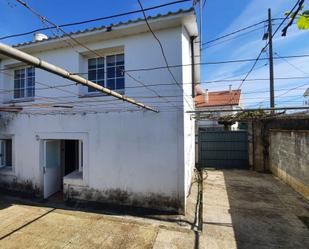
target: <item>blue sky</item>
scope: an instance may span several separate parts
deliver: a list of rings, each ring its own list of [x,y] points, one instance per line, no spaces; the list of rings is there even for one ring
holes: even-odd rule
[[[207,0],[203,13],[203,38],[204,42],[233,31],[261,21],[267,19],[267,9],[271,7],[274,17],[283,17],[284,12],[290,9],[295,4],[296,0]],[[30,5],[55,23],[59,24],[83,20],[139,9],[138,5],[136,0],[115,0],[111,1],[93,0],[89,1],[57,0],[27,0]],[[264,28],[261,24],[248,32],[239,33],[242,35],[230,40],[233,36],[219,42],[212,43],[203,50],[202,61],[217,61],[247,58],[255,58],[265,43],[262,39]],[[41,22],[28,11],[13,0],[0,0],[0,36],[27,31],[42,27]],[[274,52],[282,56],[291,55],[309,54],[309,31],[300,31],[294,26],[289,29],[287,37],[281,37],[279,31],[274,40]],[[279,106],[298,106],[304,104],[302,94],[309,85],[309,78],[304,80],[275,80],[275,86],[277,98],[275,103]],[[225,79],[242,79],[251,66],[252,62],[247,63],[227,64],[202,66],[202,81],[207,81]],[[243,104],[247,107],[269,106],[269,100],[269,81],[249,81],[244,83],[242,89]],[[275,77],[309,76],[309,58],[299,58],[297,59],[275,60]],[[268,78],[269,74],[266,61],[262,61],[257,64],[256,69],[250,75],[249,79],[260,78]],[[211,91],[228,89],[229,83],[234,88],[238,88],[241,81],[223,82],[213,84],[203,84],[203,86]],[[189,2],[171,6],[148,12],[149,15],[190,7],[193,3]],[[135,14],[130,16],[102,21],[90,24],[88,26],[98,26],[134,18],[141,17],[141,14]],[[142,0],[144,7],[148,7],[169,2],[173,0]],[[10,44],[31,40],[33,36],[27,36],[20,38],[3,41]],[[87,26],[79,26],[65,30],[72,30],[81,29]],[[288,91],[290,89],[306,84],[308,81],[307,85]],[[267,57],[266,52],[261,57]],[[307,2],[305,7],[309,8]],[[280,23],[276,20],[275,24]]]

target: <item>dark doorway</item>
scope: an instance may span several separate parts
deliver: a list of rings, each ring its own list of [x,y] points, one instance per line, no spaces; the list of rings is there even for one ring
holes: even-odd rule
[[[74,171],[79,169],[79,141],[77,140],[63,140],[62,146],[62,150],[63,170],[63,175],[65,176],[73,172]]]

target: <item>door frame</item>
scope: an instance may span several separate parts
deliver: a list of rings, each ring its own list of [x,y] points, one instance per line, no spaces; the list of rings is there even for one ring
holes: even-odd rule
[[[86,132],[48,132],[44,133],[35,133],[35,137],[37,142],[35,145],[35,154],[38,155],[36,159],[36,167],[39,173],[40,183],[41,188],[43,194],[44,188],[44,174],[42,165],[44,164],[44,140],[77,140],[82,141],[83,145],[83,156],[82,161],[83,169],[82,167],[83,175],[83,184],[88,184],[89,180],[89,169],[88,165],[89,157],[89,134]]]

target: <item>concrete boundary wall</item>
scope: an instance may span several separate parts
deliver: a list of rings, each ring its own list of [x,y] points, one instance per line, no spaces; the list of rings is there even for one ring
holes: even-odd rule
[[[307,199],[309,199],[309,126],[309,117],[303,115],[298,117],[290,116],[286,116],[257,120],[253,121],[251,126],[252,138],[252,146],[251,155],[253,163],[252,167],[254,171],[272,173],[277,176],[283,181],[289,185]]]
[[[309,135],[309,131],[301,131],[279,130],[270,130],[270,168],[271,172],[293,188],[307,199],[309,200]]]

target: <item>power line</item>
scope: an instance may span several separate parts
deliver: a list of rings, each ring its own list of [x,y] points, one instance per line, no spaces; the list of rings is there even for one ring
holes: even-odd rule
[[[171,76],[175,82],[180,88],[182,91],[184,95],[184,98],[189,106],[193,109],[195,108],[192,106],[191,105],[186,98],[186,95],[183,88],[177,81],[169,66],[165,52],[162,44],[160,40],[154,32],[151,27],[147,19],[147,17],[144,9],[142,4],[141,4],[140,0],[137,0],[139,4],[142,11],[142,13],[144,17],[145,22],[148,28],[152,35],[158,43],[161,51],[161,53],[164,59],[166,66],[167,69]]]
[[[68,35],[65,31],[54,23],[48,20],[37,12],[35,11],[31,8],[25,3],[23,5],[33,13],[38,16],[43,23],[46,21],[47,22],[52,25],[65,34]],[[160,97],[160,95],[154,90],[150,88],[145,84],[142,81],[138,80],[127,72],[125,72],[129,77],[140,84],[141,84],[149,90],[156,94]],[[101,57],[101,55],[97,53],[93,50],[91,49],[87,46],[81,43],[69,35],[69,39],[70,38],[78,44],[85,48],[89,51],[95,54],[96,56]],[[68,43],[73,49],[74,49],[74,46],[72,44]],[[21,3],[23,3],[19,0],[16,0]]]
[[[165,68],[166,68],[166,67],[165,66]]]
[[[96,55],[96,56],[100,57],[102,56],[95,51],[91,49],[87,46],[80,42],[71,35],[65,31],[60,27],[56,24],[46,18],[32,8],[25,2],[21,0],[15,0],[19,3],[26,8],[32,13],[38,17],[41,21],[41,22],[45,23],[45,22],[51,25],[58,30],[59,30],[64,34],[66,35],[72,40],[76,43],[84,48],[89,51]],[[114,96],[121,100],[129,101],[130,102],[134,104],[153,111],[158,112],[157,110],[153,110],[151,107],[147,107],[145,106],[141,103],[136,102],[136,101],[112,91],[111,89],[109,94],[110,94]],[[117,97],[117,95],[122,97],[121,98]],[[73,47],[70,43],[68,44]],[[110,93],[115,93],[113,94]]]
[[[305,75],[309,76],[309,73],[306,72],[297,66],[290,62],[285,58],[281,56],[276,52],[274,52],[277,56],[283,60],[288,64],[298,71],[304,74]]]
[[[104,100],[106,99],[101,100],[89,100],[89,99],[89,98],[93,98],[95,99],[95,96],[85,96],[84,98],[87,98],[88,100],[86,101],[81,101],[83,100],[78,101],[72,100],[73,101],[57,102],[58,104],[79,103],[98,102],[107,102],[118,101],[116,100],[109,100],[111,99]],[[56,100],[67,99],[67,98],[70,99],[76,97],[75,95],[63,96],[59,97],[55,97],[36,95],[35,100],[48,99]],[[132,94],[132,97],[143,99],[156,99],[159,97],[155,96],[135,95],[133,96]],[[258,93],[265,93],[268,91],[251,91],[253,92],[242,93],[242,95],[250,95]],[[161,97],[168,98],[178,98],[183,96],[181,95],[165,95]],[[276,91],[280,91],[291,90],[285,88],[283,89],[279,89]],[[308,85],[309,83],[307,83],[298,87],[297,88],[299,89],[303,86]],[[176,102],[173,100],[169,100],[169,102]],[[82,100],[83,98],[84,97],[79,96]],[[100,96],[100,98],[104,97],[105,96]],[[258,100],[261,97],[257,97]],[[161,102],[163,101],[159,102],[157,103],[163,103]],[[301,89],[305,89],[307,88],[303,88]],[[243,98],[246,99],[248,98]]]
[[[232,32],[221,36],[208,41],[204,43],[202,43],[202,46],[206,45],[213,42],[220,40],[233,35],[238,33],[249,29],[257,26],[266,22],[266,20],[264,20],[259,22],[245,27]]]
[[[294,90],[299,89],[305,86],[309,85],[309,83],[304,83],[306,84],[299,85],[295,87],[288,89],[287,90],[287,91],[282,94],[281,94],[277,96],[276,97],[278,98],[283,96],[292,91],[296,91]],[[267,100],[268,99],[264,99],[263,101],[258,102],[258,104],[261,104],[266,102]]]
[[[127,72],[126,74],[132,79],[146,88],[152,92],[160,98],[161,98],[165,99],[166,102],[169,103],[171,102],[168,99],[167,101],[165,97],[160,94],[155,90],[152,88],[151,88],[143,82],[137,79]],[[176,108],[178,107],[176,106],[175,106]]]
[[[264,23],[268,21],[266,20],[259,22],[245,27],[232,32],[226,34],[221,36],[208,41],[202,44],[202,46],[206,45],[210,43],[212,43],[225,38],[241,32],[254,27]],[[272,18],[272,21],[278,20],[282,20],[285,18]],[[198,42],[197,42],[195,43],[200,43]]]
[[[37,84],[45,86],[45,89],[55,89],[68,93],[74,94],[73,98],[74,97],[79,97],[79,95],[72,91],[67,90],[59,88],[58,86],[50,86],[49,84],[40,82],[36,80],[35,79],[35,84]],[[38,99],[38,97],[41,101],[42,99],[48,101],[52,103],[56,104],[59,103],[52,100],[54,99],[53,97],[49,97],[41,96],[36,94],[34,99]],[[6,89],[0,89],[1,90],[0,94],[5,94],[16,91],[14,90],[16,89],[10,89],[12,90]],[[13,78],[14,77],[13,75],[6,72],[2,72],[0,71],[1,74],[4,74],[8,76]],[[59,97],[60,99],[64,99],[64,97]],[[36,91],[39,89],[35,88],[35,92]],[[69,84],[72,85],[77,85],[75,84]]]
[[[130,78],[136,82],[140,84],[150,91],[152,92],[159,97],[165,98],[161,96],[160,95],[156,90],[155,90],[149,87],[143,82],[142,81],[137,79],[133,76],[127,72],[126,73],[123,69],[122,72],[128,75],[129,77]],[[71,46],[74,51],[78,54],[80,53],[78,52],[77,52],[72,44],[68,42],[69,46]],[[169,101],[167,100],[165,101],[169,103]],[[175,107],[177,108],[176,104]]]
[[[174,68],[192,66],[198,65],[202,66],[209,65],[214,65],[240,63],[251,62],[256,61],[256,58],[247,58],[245,59],[224,60],[220,61],[213,61],[203,62],[191,64],[192,63],[185,64],[181,64],[169,65],[169,68]],[[130,69],[124,70],[124,72],[132,72],[145,71],[158,70],[165,69],[168,67],[166,66],[157,66],[155,67],[134,68]],[[284,58],[286,59],[293,58],[305,58],[309,57],[309,54],[303,54],[301,55],[293,55],[276,57],[272,58],[276,60]],[[19,68],[21,66],[14,66],[16,67],[4,68],[0,68],[0,71],[6,71],[11,70],[15,68]],[[85,74],[89,74],[85,72],[74,72],[76,73],[71,73],[74,74],[81,75]],[[268,58],[259,58],[258,61],[267,61],[270,59]]]
[[[266,108],[260,108],[244,109],[240,109],[232,110],[230,109],[206,110],[187,111],[187,113],[197,114],[201,113],[205,113],[222,112],[244,112],[259,111],[263,111],[280,110],[302,110],[309,109],[308,105],[307,107],[300,106],[296,106],[294,107],[284,107]]]
[[[264,47],[262,48],[257,57],[252,66],[249,70],[242,82],[240,84],[238,88],[239,89],[240,89],[253,70],[260,58],[264,50],[266,49],[269,44],[270,40],[268,40],[268,41]],[[287,19],[289,16],[288,14],[282,21],[277,28],[273,34],[268,34],[273,38]],[[296,4],[293,7],[291,11],[292,13],[294,10],[297,6],[300,1],[302,1],[303,0],[298,0]],[[233,95],[231,101],[231,103],[233,99],[234,97]]]
[[[269,58],[257,58],[259,59],[253,58],[249,58],[245,59],[237,59],[231,60],[217,61],[199,62],[201,63],[187,64],[169,65],[169,68],[174,68],[187,66],[198,65],[202,65],[200,66],[207,65],[215,65],[222,64],[239,63],[260,61],[269,60]],[[166,67],[168,66],[159,66],[157,67],[138,68],[132,69],[128,69],[124,71],[128,72],[145,71],[157,70],[164,69],[168,68]],[[289,58],[298,58],[309,57],[309,54],[303,54],[305,55],[300,55],[282,56],[281,58],[277,57],[274,57],[274,59]]]
[[[285,95],[290,92],[303,87],[306,86],[308,86],[309,84],[309,83],[305,83],[307,84],[303,84],[296,87],[294,87],[288,90],[282,94],[276,97],[281,97]]]
[[[35,81],[37,83],[45,86],[47,87],[37,88],[35,89],[37,90],[56,89],[62,91],[61,88],[63,88],[76,85],[76,83],[65,84],[61,85],[49,85],[46,83]],[[126,86],[126,89],[134,89],[139,88],[154,87],[169,86],[173,86],[176,84],[172,83],[154,83],[146,85],[144,84],[140,86]],[[205,81],[195,82],[198,84],[211,84],[216,83],[214,84],[229,82],[238,82],[244,80],[241,78],[237,79],[224,79]],[[297,76],[293,77],[277,77],[273,79],[280,80],[298,80],[309,79],[309,76]],[[250,79],[247,79],[247,82],[265,81],[270,80],[267,78],[254,78]],[[0,89],[0,94],[5,93],[13,92],[15,90],[11,89],[12,90],[6,89]],[[185,85],[190,84],[191,86],[191,82],[181,82],[181,84]],[[80,97],[83,95],[77,95],[76,96]],[[9,74],[11,78],[13,75]],[[2,72],[0,71],[0,73],[4,73]],[[161,95],[158,97],[162,97]],[[68,91],[63,91],[66,92]]]
[[[74,112],[78,110],[85,110],[85,108],[90,108],[95,107],[96,110],[100,108],[105,107],[105,110],[111,110],[115,108],[120,108],[116,106],[115,107],[115,103],[110,103],[113,105],[107,105],[111,102],[108,102],[98,101],[98,103],[96,104],[92,104],[88,102],[87,103],[87,104],[82,106],[74,105],[75,103],[66,102],[64,103],[58,103],[58,106],[61,107],[65,104],[67,105],[67,108],[74,111]],[[23,108],[27,107],[28,108],[23,110],[27,111],[32,110],[42,110],[42,108],[49,109],[53,108],[57,105],[52,106],[43,104],[24,104],[26,105],[22,105],[3,107],[9,110],[10,108],[15,110],[17,108]],[[148,104],[152,104],[154,107],[162,109],[163,108],[169,108],[169,109],[174,106],[166,105],[161,105],[165,103],[155,101],[149,101],[144,103]],[[301,102],[300,100],[296,101],[288,100],[286,101],[281,101],[282,103],[289,102]],[[297,96],[298,99],[299,97],[298,95],[294,95],[292,96],[285,96],[291,98],[292,97]],[[251,99],[254,100],[260,98],[244,98],[249,100]],[[182,103],[182,101],[176,101],[176,100],[172,102],[175,103]],[[118,102],[118,105],[122,105],[123,103]],[[66,106],[63,106],[63,108],[66,108]],[[174,108],[170,110],[176,110]],[[70,104],[73,106],[68,106]],[[116,100],[114,100],[110,101],[114,101]],[[181,107],[181,105],[178,106]]]
[[[215,80],[203,81],[195,82],[198,84],[208,84],[217,83],[234,82],[238,82],[243,80],[243,78],[232,78],[236,76],[231,76],[233,77]],[[165,86],[169,86],[176,85],[173,83],[152,83],[146,85],[144,84],[140,86],[127,86],[125,87],[129,89],[132,88],[143,88],[148,87]],[[45,82],[46,86],[45,88],[39,88],[36,90],[52,89],[56,88],[55,89],[67,87],[71,86],[76,85],[76,83],[72,83],[61,85],[47,85]],[[291,77],[276,77],[273,79],[280,80],[297,80],[308,79],[309,77],[309,76],[295,76]],[[245,80],[247,81],[263,81],[270,80],[267,78],[252,78],[250,79]],[[180,83],[185,85],[187,84],[191,84],[191,82],[180,82]],[[14,91],[12,90],[2,90],[2,91],[7,92]],[[34,81],[40,84],[44,84],[37,81]],[[265,66],[264,64],[263,66],[258,68],[259,69]],[[9,74],[11,78],[13,75]],[[0,73],[5,71],[0,71]],[[0,88],[0,92],[1,94],[1,89]]]
[[[143,12],[141,11],[143,10],[133,10],[135,11],[131,11],[112,15],[108,16],[91,19],[77,22],[73,22],[59,25],[57,25],[61,28],[68,27],[85,24],[89,23],[94,22],[120,17],[134,14]],[[19,37],[47,30],[54,29],[53,27],[44,28],[36,29],[34,30],[21,33],[8,35],[6,36],[0,37],[0,40],[8,39],[10,38]],[[180,1],[175,1],[168,3],[154,6],[147,8],[143,9],[146,11],[152,10],[165,7],[168,6],[186,2],[190,2],[192,0],[178,0]]]
[[[209,46],[202,48],[202,50],[205,50],[215,46],[220,45],[224,43],[238,38],[251,33],[259,30],[264,29],[264,27],[260,27],[255,29],[254,29],[238,35],[222,41],[218,42],[214,44],[209,45]]]

